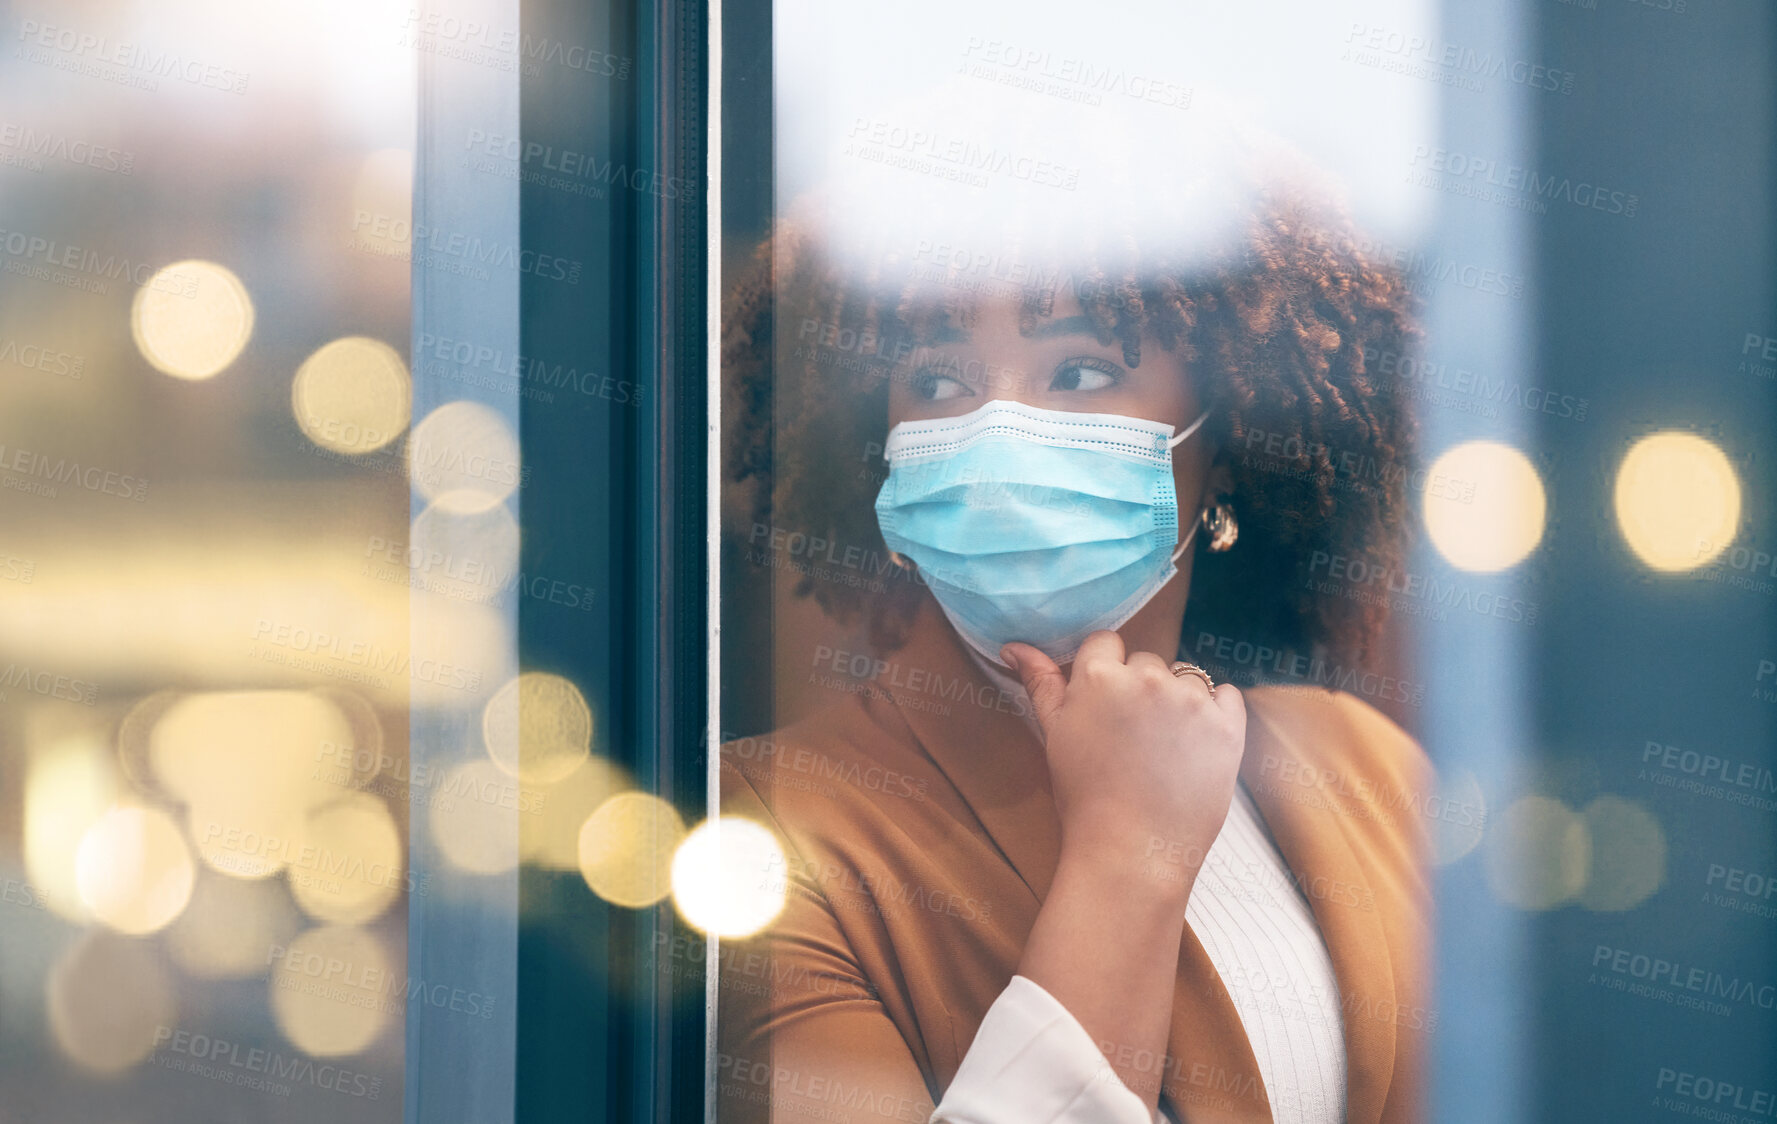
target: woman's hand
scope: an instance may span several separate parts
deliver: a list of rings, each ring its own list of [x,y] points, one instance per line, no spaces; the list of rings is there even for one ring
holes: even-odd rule
[[[1167,661],[1149,652],[1126,655],[1123,639],[1114,631],[1098,631],[1085,640],[1067,678],[1043,652],[1022,643],[1007,644],[1001,653],[1023,680],[1044,733],[1054,798],[1061,823],[1064,857],[1096,867],[1107,864],[1148,874],[1163,891],[1169,884],[1187,898],[1196,873],[1229,812],[1244,747],[1246,715],[1242,695],[1233,685],[1219,684],[1213,696],[1198,676],[1174,677]]]
[[[1017,969],[1060,1001],[1100,1046],[1116,1075],[1153,1110],[1162,1089],[1186,906],[1198,869],[1229,811],[1244,746],[1245,704],[1236,688],[1220,684],[1214,698],[1198,676],[1174,677],[1166,660],[1145,651],[1126,658],[1124,643],[1116,632],[1100,631],[1086,639],[1067,678],[1045,654],[1025,644],[1008,644],[1001,654],[1025,682],[1044,733],[1054,797],[1061,822],[1062,846],[1056,869]]]

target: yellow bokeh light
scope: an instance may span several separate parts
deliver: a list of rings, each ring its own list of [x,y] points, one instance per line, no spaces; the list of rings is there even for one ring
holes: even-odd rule
[[[580,871],[592,890],[607,901],[631,908],[641,908],[658,902],[671,891],[673,857],[685,834],[684,823],[672,806],[656,796],[639,792],[624,792],[605,801],[584,824],[579,836],[578,856]]]
[[[1730,546],[1738,532],[1742,490],[1736,473],[1722,450],[1702,437],[1678,431],[1664,431],[1642,438],[1632,446],[1619,468],[1615,482],[1614,503],[1619,528],[1631,549],[1648,567],[1665,572],[1680,572],[1705,565]]]
[[[76,855],[87,829],[111,808],[117,796],[117,783],[107,752],[95,741],[78,736],[45,747],[32,756],[25,783],[23,845],[26,871],[31,882],[54,912],[72,921],[85,922],[92,918],[78,891]]]
[[[400,832],[385,802],[371,795],[355,792],[310,812],[302,831],[303,856],[313,854],[313,863],[305,860],[289,866],[288,875],[294,900],[309,914],[321,920],[360,924],[381,915],[397,897],[404,884]]]
[[[462,513],[482,512],[504,501],[519,485],[522,475],[519,446],[513,431],[500,414],[483,404],[459,400],[442,405],[413,427],[408,440],[407,461],[411,484],[421,495],[445,510]]]
[[[275,789],[285,794],[277,802],[304,809],[338,794],[341,786],[335,781],[337,762],[349,759],[354,749],[354,726],[331,699],[317,692],[294,690],[260,690],[199,693],[180,700],[163,713],[150,735],[149,756],[155,775],[170,792],[189,802],[249,799],[255,794]]]
[[[593,719],[585,698],[574,684],[561,676],[540,672],[526,672],[505,684],[489,701],[483,711],[483,737],[491,758],[502,770],[528,784],[549,785],[564,778],[589,757]]]
[[[375,709],[368,700],[354,691],[338,688],[319,688],[310,693],[332,705],[348,725],[350,742],[323,746],[321,774],[327,786],[349,787],[359,782],[370,782],[382,768],[394,768],[397,760],[385,750],[382,726]]]
[[[1591,840],[1589,873],[1579,903],[1593,911],[1620,912],[1640,905],[1663,884],[1666,871],[1666,839],[1658,821],[1637,803],[1612,795],[1602,795],[1589,803],[1582,813]]]
[[[517,579],[520,555],[520,527],[508,507],[500,504],[478,513],[455,513],[432,503],[416,516],[410,526],[407,564],[423,582],[424,591],[465,602],[501,603],[507,590]]]
[[[548,869],[571,871],[579,869],[579,832],[591,814],[613,795],[631,786],[624,769],[599,756],[589,755],[577,768],[543,792],[535,813],[520,817],[520,854],[525,861]]]
[[[163,373],[189,380],[209,379],[226,368],[240,355],[251,335],[254,321],[254,307],[243,283],[230,271],[217,263],[187,259],[161,268],[138,292],[132,305],[131,326],[137,347],[148,362]]]
[[[83,1068],[106,1075],[121,1072],[142,1061],[154,1050],[157,1034],[177,1023],[177,998],[150,944],[93,929],[61,956],[49,974],[46,987],[46,1006],[51,1032],[61,1051]]]
[[[222,799],[207,796],[192,801],[186,812],[186,829],[201,860],[212,870],[234,877],[249,880],[269,877],[281,871],[295,848],[305,810],[275,789],[245,797]]]
[[[157,809],[122,804],[110,810],[86,831],[76,852],[76,880],[81,899],[96,918],[120,932],[138,936],[163,928],[183,910],[190,898],[196,872],[176,822]]]
[[[392,1010],[399,1010],[406,989],[392,976],[388,957],[374,935],[352,926],[330,925],[304,931],[285,948],[271,951],[273,963],[269,985],[272,1011],[280,1031],[295,1047],[318,1057],[338,1057],[358,1053],[370,1045],[385,1026]]]
[[[521,790],[518,782],[498,769],[490,760],[470,760],[450,770],[435,792],[428,794],[430,835],[448,862],[465,871],[478,874],[497,874],[514,868],[518,861],[518,816],[521,809],[529,810],[533,796]]]
[[[1545,524],[1547,495],[1532,463],[1517,449],[1494,441],[1474,440],[1455,446],[1437,458],[1428,472],[1424,494],[1424,516],[1427,532],[1435,547],[1452,566],[1469,572],[1492,573],[1511,567],[1524,559],[1540,542]]]
[[[149,734],[148,761],[163,788],[188,803],[187,822],[191,838],[204,862],[213,869],[240,878],[259,878],[274,874],[285,866],[309,808],[339,795],[353,774],[340,764],[352,761],[358,732],[333,699],[308,691],[229,691],[190,695],[165,708]]]
[[[141,698],[132,705],[120,722],[116,736],[116,754],[123,777],[141,792],[157,796],[168,796],[154,773],[149,751],[151,732],[163,714],[182,697],[178,691],[162,690]]]
[[[1515,801],[1490,827],[1482,853],[1484,874],[1495,895],[1502,901],[1523,910],[1548,910],[1578,894],[1585,882],[1592,849],[1586,821],[1560,800],[1532,794]]]
[[[711,935],[734,938],[755,934],[773,921],[783,909],[787,893],[785,852],[772,832],[760,824],[740,817],[723,817],[700,824],[679,847],[670,869],[675,906],[690,924]]]
[[[385,342],[354,335],[332,341],[311,354],[299,368],[292,383],[292,407],[297,424],[311,441],[325,449],[352,455],[369,453],[388,445],[405,430],[411,417],[412,385],[408,369],[400,354]]]
[[[297,915],[283,887],[275,881],[245,881],[205,872],[199,876],[188,906],[166,931],[163,938],[173,958],[188,975],[204,979],[238,979],[264,977],[269,967],[268,953],[275,947],[287,946],[297,930]]]

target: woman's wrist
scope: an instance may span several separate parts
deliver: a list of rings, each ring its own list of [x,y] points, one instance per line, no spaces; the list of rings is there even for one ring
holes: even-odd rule
[[[1016,971],[1038,986],[1071,1013],[1101,1051],[1110,1070],[1152,1110],[1159,1094],[1158,1076],[1137,1059],[1164,1058],[1190,883],[1144,864],[1139,848],[1131,853],[1121,846],[1086,847],[1077,832],[1072,847],[1065,846],[1049,889]]]
[[[1203,859],[1199,849],[1163,835],[1121,825],[1090,826],[1080,824],[1064,832],[1055,883],[1066,881],[1096,888],[1108,898],[1148,902],[1182,912]]]

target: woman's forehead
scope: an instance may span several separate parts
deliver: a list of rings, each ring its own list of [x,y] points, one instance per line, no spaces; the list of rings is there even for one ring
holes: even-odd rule
[[[1016,328],[1028,318],[1035,323],[1020,334],[1044,339],[1068,335],[1097,336],[1097,326],[1080,295],[1078,285],[1054,283],[1022,287],[1004,286],[987,289],[965,289],[933,282],[908,288],[899,295],[898,311],[915,323],[923,321],[934,343],[963,342],[985,332],[997,333],[1009,326]]]

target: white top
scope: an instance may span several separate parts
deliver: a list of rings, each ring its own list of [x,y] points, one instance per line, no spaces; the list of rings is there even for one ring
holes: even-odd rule
[[[1199,872],[1187,903],[1186,920],[1229,992],[1256,1059],[1275,1121],[1281,1124],[1336,1124],[1346,1116],[1346,1063],[1337,986],[1331,961],[1307,900],[1269,836],[1243,784]],[[1067,1009],[1032,980],[1016,975],[988,1012],[955,1077],[929,1121],[934,1124],[1148,1124],[1166,1119],[1163,1111],[1150,1119],[1141,1098],[1123,1084],[1094,1042]],[[1022,686],[1006,670],[977,659],[984,672],[1004,688],[1022,693]]]

